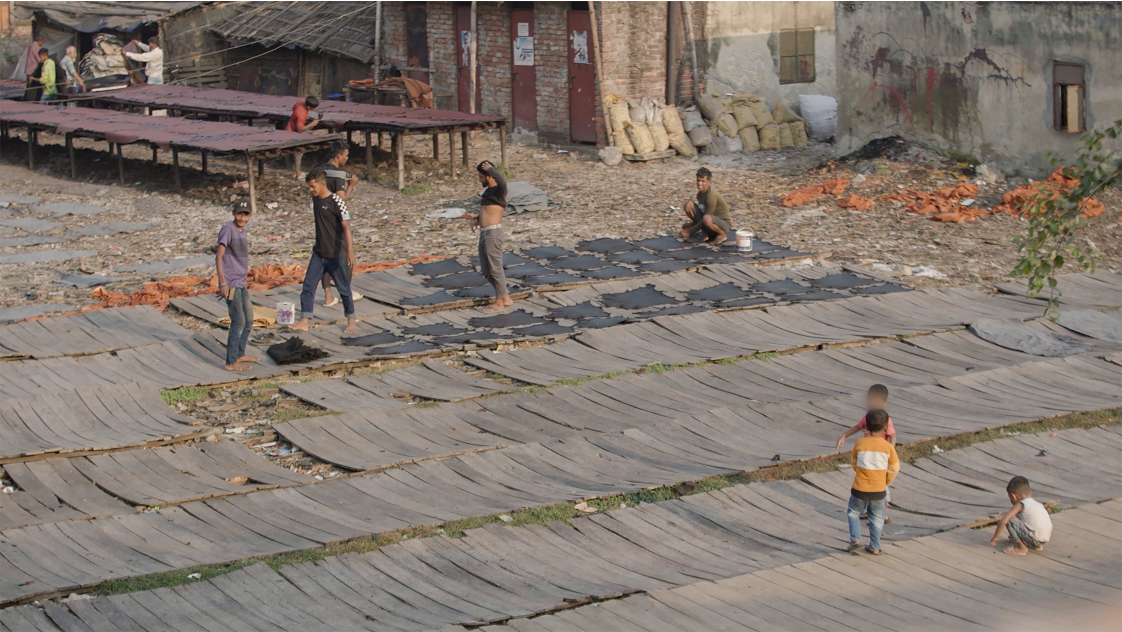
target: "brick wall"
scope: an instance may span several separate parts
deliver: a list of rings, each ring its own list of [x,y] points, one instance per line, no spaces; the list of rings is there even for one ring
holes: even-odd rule
[[[568,65],[567,13],[569,2],[536,2],[535,7],[535,52],[538,131],[539,140],[546,143],[570,144]]]
[[[604,75],[601,79],[605,91],[627,98],[665,97],[667,2],[599,2],[596,6],[600,36],[599,49]],[[565,145],[570,143],[567,20],[570,2],[535,2],[535,60],[537,84],[538,139],[544,143]],[[479,80],[482,88],[482,113],[511,117],[511,40],[509,3],[478,3],[478,51],[481,67]],[[427,2],[430,65],[436,69],[430,78],[435,92],[458,94],[457,78],[455,4],[451,2]],[[405,18],[404,3],[388,2],[383,5],[383,54],[386,63],[406,64]],[[693,93],[689,46],[682,32],[683,63],[680,68],[679,100],[692,101]],[[691,9],[695,36],[699,38],[704,34],[705,2],[692,2]],[[705,44],[700,38],[697,42],[699,65],[704,68]],[[440,102],[443,107],[457,107],[458,96]],[[597,94],[597,118],[602,121],[601,95]],[[598,144],[607,144],[602,122]]]
[[[506,117],[509,121],[512,109],[511,98],[511,68],[510,13],[508,5],[490,2],[484,3],[477,3],[477,50],[482,102],[481,113]]]
[[[444,94],[456,95],[457,77],[455,6],[453,2],[427,2],[427,26],[429,57],[429,66],[436,70],[429,74],[429,83],[439,100],[438,107],[457,109],[456,97],[444,98],[438,96]]]
[[[401,67],[405,66],[407,60],[405,11],[403,2],[383,2],[382,42],[383,64],[395,64]]]

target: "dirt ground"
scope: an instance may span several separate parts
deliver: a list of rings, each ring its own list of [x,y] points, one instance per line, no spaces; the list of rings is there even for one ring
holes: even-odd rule
[[[896,156],[832,165],[833,145],[812,145],[808,148],[687,160],[679,158],[609,167],[586,157],[530,146],[510,146],[507,160],[513,180],[525,180],[550,194],[556,204],[549,210],[507,217],[508,242],[513,248],[604,237],[642,238],[673,231],[682,223],[681,207],[693,190],[693,173],[703,163],[715,173],[714,185],[732,206],[736,228],[751,226],[762,239],[814,253],[835,263],[894,266],[904,282],[919,288],[937,284],[988,286],[1006,280],[1018,257],[1012,239],[1026,228],[1022,220],[1001,214],[962,224],[940,223],[898,210],[904,205],[879,199],[905,188],[929,191],[971,178],[949,161],[913,145]],[[26,145],[18,135],[5,142],[0,161],[0,193],[32,195],[44,202],[72,201],[104,206],[103,214],[58,218],[65,223],[42,234],[59,235],[86,225],[146,221],[152,229],[46,245],[0,248],[0,254],[40,249],[90,249],[99,254],[81,260],[0,267],[0,306],[45,302],[90,304],[89,289],[75,290],[54,284],[63,274],[97,273],[125,277],[107,288],[130,292],[154,276],[112,272],[115,266],[212,255],[217,231],[229,218],[230,202],[247,191],[244,162],[211,157],[209,174],[202,175],[197,156],[183,155],[184,193],[175,194],[169,152],[160,152],[158,165],[151,162],[151,150],[141,146],[125,147],[126,186],[118,186],[116,164],[102,143],[77,140],[78,180],[72,180],[62,138],[43,134],[34,172],[27,168]],[[448,177],[447,137],[441,137],[441,161],[433,161],[430,137],[407,138],[407,192],[396,192],[389,152],[376,150],[374,182],[361,181],[350,204],[359,263],[401,259],[424,254],[472,254],[477,240],[463,220],[427,219],[425,214],[478,194],[481,188],[472,168],[457,164],[457,178]],[[268,165],[258,191],[258,213],[250,225],[252,263],[306,263],[314,236],[307,186],[278,160]],[[1116,189],[1101,196],[1108,209],[1083,232],[1081,244],[1099,252],[1100,269],[1122,272],[1122,196]],[[847,190],[877,201],[865,212],[839,209],[832,196],[824,195],[806,205],[789,209],[776,204],[784,192],[839,177],[854,179]],[[479,133],[470,146],[471,162],[500,159],[497,134]],[[980,186],[976,204],[985,209],[1000,201],[1001,193],[1025,182],[1016,180]],[[364,149],[355,146],[348,170],[365,177]],[[9,210],[26,216],[50,218],[13,203]],[[908,275],[915,268],[936,270],[935,278]],[[1,228],[8,238],[27,234],[20,230]],[[309,155],[305,168],[322,162]]]

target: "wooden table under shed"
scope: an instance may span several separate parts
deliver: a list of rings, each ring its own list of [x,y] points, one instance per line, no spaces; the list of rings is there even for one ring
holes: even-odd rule
[[[469,132],[498,128],[500,133],[501,163],[506,165],[506,121],[504,117],[445,110],[415,108],[323,100],[317,109],[324,126],[339,131],[362,132],[365,138],[367,179],[373,179],[373,135],[378,133],[378,145],[381,146],[381,136],[388,133],[391,137],[391,147],[396,159],[397,185],[399,190],[405,188],[403,137],[414,135],[432,135],[434,159],[440,160],[439,136],[448,134],[450,175],[455,176],[455,137],[458,132],[461,139],[462,165],[467,166],[470,160],[467,140]],[[252,125],[254,121],[262,119],[281,125],[286,124],[299,98],[295,97],[264,95],[239,91],[201,88],[187,86],[146,84],[91,96],[94,103],[119,107],[142,108],[146,110],[167,109],[173,113],[201,115],[210,118],[224,117]]]

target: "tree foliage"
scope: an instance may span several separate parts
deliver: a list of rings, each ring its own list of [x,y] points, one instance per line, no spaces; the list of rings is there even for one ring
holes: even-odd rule
[[[1105,189],[1122,181],[1122,156],[1113,148],[1104,149],[1104,143],[1117,147],[1116,141],[1122,134],[1122,119],[1106,129],[1088,132],[1082,138],[1078,157],[1072,166],[1064,168],[1063,175],[1077,179],[1079,184],[1069,189],[1060,191],[1042,186],[1025,206],[1024,215],[1028,222],[1027,233],[1015,238],[1021,258],[1013,271],[1014,276],[1028,278],[1028,297],[1036,297],[1048,286],[1049,300],[1045,315],[1054,320],[1059,316],[1060,293],[1056,276],[1064,265],[1072,261],[1077,262],[1082,270],[1095,271],[1097,253],[1080,248],[1076,243],[1077,232],[1088,223],[1082,215],[1086,201]],[[1057,165],[1060,159],[1053,155],[1052,162]]]

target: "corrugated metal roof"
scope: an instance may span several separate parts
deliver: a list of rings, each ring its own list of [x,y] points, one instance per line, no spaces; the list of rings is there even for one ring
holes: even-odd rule
[[[241,10],[231,13],[229,17],[212,25],[210,29],[234,43],[256,43],[264,46],[291,45],[310,51],[321,52],[368,62],[373,58],[375,52],[372,43],[376,20],[376,2],[301,2],[278,2],[250,3]]]
[[[94,33],[107,29],[123,31],[132,31],[147,23],[155,22],[166,17],[208,3],[204,2],[76,2],[18,1],[13,3],[13,15],[18,18],[29,19],[36,14],[42,14],[55,23],[61,24],[79,32]]]

